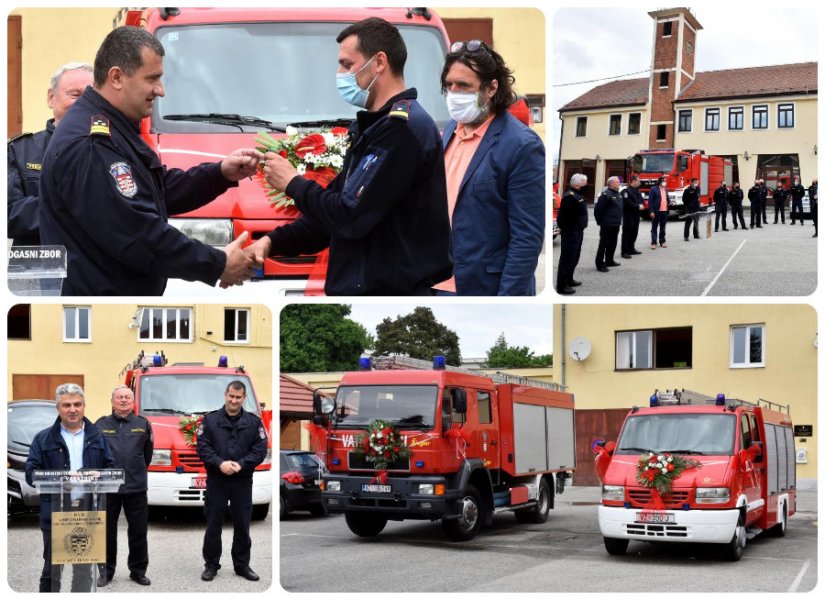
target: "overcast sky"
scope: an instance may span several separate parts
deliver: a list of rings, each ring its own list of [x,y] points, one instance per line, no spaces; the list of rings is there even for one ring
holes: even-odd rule
[[[551,75],[553,102],[553,137],[551,144],[554,163],[558,156],[560,125],[557,109],[605,81],[559,87],[559,85],[636,73],[625,78],[648,77],[649,73],[637,73],[649,69],[651,64],[654,20],[646,13],[671,5],[649,6],[637,4],[637,8],[562,8],[554,14],[552,26],[552,56]],[[817,17],[815,8],[802,8],[781,3],[764,4],[757,2],[739,3],[716,1],[691,5],[692,12],[703,28],[697,33],[696,52],[696,71],[703,71],[813,61],[817,60]]]
[[[503,332],[509,346],[526,346],[537,355],[552,354],[552,306],[521,304],[488,305],[472,304],[457,305],[452,302],[448,305],[429,305],[438,321],[457,333],[462,358],[473,358],[486,357],[486,353],[495,343],[499,335]],[[350,318],[362,324],[371,334],[375,335],[375,327],[386,317],[394,319],[401,315],[407,315],[415,309],[416,304],[353,304]]]

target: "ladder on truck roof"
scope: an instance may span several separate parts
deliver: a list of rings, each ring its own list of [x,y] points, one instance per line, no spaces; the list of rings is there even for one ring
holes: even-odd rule
[[[537,380],[522,376],[497,372],[493,374],[488,374],[483,371],[445,365],[445,370],[489,378],[497,384],[514,384],[546,389],[554,391],[562,391],[563,387],[556,383]],[[394,355],[373,358],[374,368],[378,370],[406,369],[413,370],[433,370],[432,362],[425,360],[402,356]]]
[[[721,395],[724,399],[724,405],[729,408],[744,405],[742,406],[762,407],[782,413],[790,414],[790,405],[783,405],[760,398],[755,403],[744,400],[725,397],[722,393],[716,396],[712,396],[688,389],[667,389],[663,391],[656,389],[654,393],[658,400],[658,405],[715,405]]]

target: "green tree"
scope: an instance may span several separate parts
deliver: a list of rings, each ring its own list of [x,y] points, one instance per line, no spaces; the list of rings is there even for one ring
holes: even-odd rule
[[[376,328],[376,340],[374,350],[375,355],[406,355],[416,359],[430,360],[437,355],[444,355],[448,365],[459,366],[461,362],[458,334],[437,321],[431,309],[424,307],[416,307],[412,313],[395,319],[385,318]]]
[[[324,304],[320,305],[295,304],[286,306],[282,311],[280,318],[280,367],[282,372],[321,372],[357,369],[358,360],[366,348],[371,347],[372,341],[366,330],[362,325],[347,318],[351,312],[351,305]]]
[[[498,338],[493,347],[488,350],[486,365],[490,368],[518,368],[541,367],[552,366],[552,355],[548,354],[544,355],[535,356],[531,350],[525,346],[509,346],[503,333]]]

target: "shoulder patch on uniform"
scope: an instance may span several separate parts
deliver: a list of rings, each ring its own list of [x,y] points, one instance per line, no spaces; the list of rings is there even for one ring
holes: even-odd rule
[[[102,115],[93,115],[91,118],[91,125],[89,135],[103,135],[110,136],[109,119]]]
[[[409,120],[409,114],[411,106],[411,100],[399,100],[393,104],[390,111],[388,116],[392,118],[396,118],[407,121]]]
[[[30,132],[25,132],[10,138],[8,138],[7,143],[11,143],[20,139],[30,136],[34,135],[34,133]]]
[[[109,171],[114,180],[119,191],[122,195],[128,198],[134,197],[138,191],[136,183],[131,172],[131,166],[125,162],[116,162],[109,167]]]

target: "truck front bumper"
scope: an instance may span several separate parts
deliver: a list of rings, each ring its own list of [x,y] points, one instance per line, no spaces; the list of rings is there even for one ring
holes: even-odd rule
[[[378,485],[373,476],[357,476],[328,474],[324,476],[325,488],[323,495],[323,503],[329,513],[341,513],[349,511],[371,512],[380,513],[390,519],[448,519],[458,517],[457,491],[447,489],[444,495],[419,494],[419,484],[447,485],[446,481],[443,477],[417,476],[406,478],[389,478],[386,483],[390,488],[388,492],[366,491],[365,485]],[[327,491],[330,481],[339,481],[341,486],[340,492]]]
[[[729,543],[733,537],[740,511],[735,509],[727,510],[656,510],[660,513],[672,515],[673,522],[658,524],[638,522],[638,514],[646,510],[618,507],[599,506],[598,513],[599,526],[603,536],[609,538],[632,539],[647,541],[687,542],[710,543]]]
[[[194,507],[203,506],[204,502],[205,488],[195,488],[194,478],[204,475],[195,473],[157,472],[148,472],[148,505],[153,506],[190,506]],[[252,501],[253,505],[267,504],[271,502],[272,494],[272,482],[271,471],[255,471],[253,475]]]

